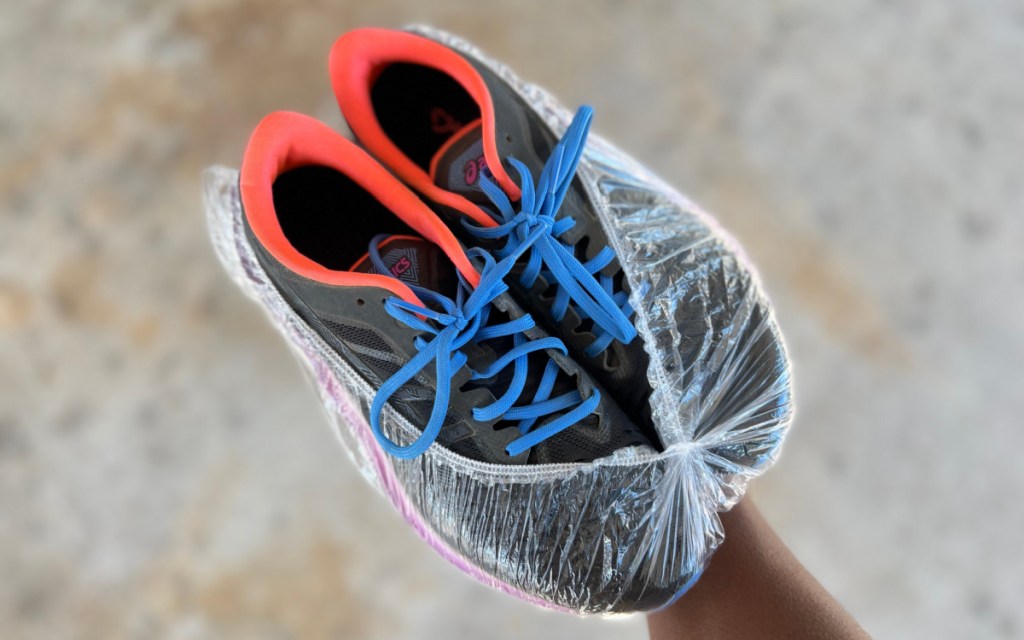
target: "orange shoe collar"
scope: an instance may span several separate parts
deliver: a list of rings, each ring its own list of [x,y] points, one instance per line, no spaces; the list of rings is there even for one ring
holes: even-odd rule
[[[371,87],[383,69],[392,63],[411,63],[433,68],[445,73],[459,83],[476,102],[481,113],[484,156],[489,169],[500,187],[515,201],[521,197],[520,189],[504,169],[497,151],[493,101],[484,80],[472,65],[458,53],[432,40],[407,32],[375,28],[364,28],[352,31],[340,37],[332,48],[329,64],[333,87],[340,109],[353,132],[362,144],[407,183],[433,201],[453,208],[467,215],[477,223],[489,227],[497,224],[490,216],[466,198],[436,186],[428,173],[406,156],[383,131],[376,116],[371,99]]]
[[[329,269],[301,254],[284,235],[273,204],[273,183],[278,176],[291,169],[312,165],[330,167],[344,174],[369,192],[383,205],[423,237],[441,248],[471,285],[479,284],[479,276],[451,231],[420,199],[359,147],[317,120],[297,113],[276,112],[264,117],[251,136],[243,159],[240,176],[240,193],[245,216],[256,238],[278,261],[297,274],[329,285],[381,287],[414,304],[422,303],[404,283],[388,276]]]

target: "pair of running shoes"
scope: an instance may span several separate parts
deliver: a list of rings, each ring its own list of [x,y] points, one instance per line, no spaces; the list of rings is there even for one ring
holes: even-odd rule
[[[593,110],[583,106],[560,138],[499,76],[442,44],[408,32],[361,28],[340,37],[330,55],[330,74],[341,111],[362,148],[310,117],[285,111],[269,114],[253,132],[241,166],[240,190],[249,239],[260,262],[284,298],[317,333],[378,390],[368,418],[381,447],[392,456],[411,459],[436,445],[481,462],[509,465],[588,462],[627,447],[661,448],[651,418],[646,352],[633,323],[627,281],[577,173]],[[382,429],[381,412],[389,403],[422,432],[410,443]]]
[[[263,119],[251,136],[239,173],[217,168],[207,175],[207,205],[214,246],[234,280],[261,304],[309,369],[349,451],[361,469],[423,538],[448,560],[480,581],[538,605],[580,613],[630,612],[664,606],[692,587],[724,535],[717,514],[739,500],[749,480],[774,463],[792,414],[786,353],[766,299],[738,246],[700,209],[605,142],[588,136],[592,109],[569,111],[463,40],[428,27],[407,31],[362,28],[339,37],[330,54],[330,75],[338,104],[357,144],[304,114],[276,112]]]

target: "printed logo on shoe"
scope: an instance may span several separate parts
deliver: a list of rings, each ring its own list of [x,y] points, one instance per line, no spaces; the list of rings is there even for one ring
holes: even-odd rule
[[[471,159],[466,161],[463,167],[463,175],[465,186],[472,186],[476,185],[481,174],[493,181],[494,178],[488,167],[484,156],[481,155],[475,159]]]
[[[419,268],[418,257],[416,248],[409,247],[407,248],[396,248],[388,251],[384,257],[384,262],[389,265],[390,272],[395,277],[406,282],[419,283]]]
[[[454,134],[464,126],[462,122],[457,119],[445,109],[441,107],[435,107],[430,111],[431,131],[436,134]]]

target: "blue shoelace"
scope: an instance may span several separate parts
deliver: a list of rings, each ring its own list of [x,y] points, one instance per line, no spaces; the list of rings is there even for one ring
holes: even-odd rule
[[[492,301],[508,289],[503,279],[512,267],[517,254],[499,262],[481,249],[472,249],[466,254],[484,261],[479,286],[474,289],[460,276],[456,300],[415,285],[410,287],[426,306],[417,305],[392,297],[385,302],[385,309],[393,317],[412,328],[434,336],[429,339],[417,336],[415,343],[418,353],[381,385],[371,405],[370,422],[375,437],[386,452],[400,459],[410,459],[421,455],[437,439],[446,416],[454,376],[467,362],[467,357],[460,349],[466,345],[498,338],[512,338],[514,346],[481,371],[470,369],[470,380],[491,379],[510,366],[514,367],[512,379],[507,390],[491,404],[473,409],[473,418],[482,422],[500,419],[518,422],[519,437],[505,448],[509,456],[516,456],[580,421],[595,410],[600,400],[600,393],[596,390],[585,401],[578,390],[550,398],[560,368],[549,358],[531,403],[524,406],[514,406],[524,391],[528,376],[529,353],[551,349],[567,354],[567,349],[559,339],[550,337],[530,341],[521,333],[535,326],[529,314],[505,323],[487,325]],[[381,431],[380,418],[384,404],[403,386],[431,363],[435,362],[437,387],[430,417],[420,436],[411,444],[403,446],[396,444]],[[378,245],[386,236],[380,235],[370,242],[369,256],[379,273],[386,274],[390,271],[379,254]],[[571,410],[535,429],[538,419],[567,409]]]
[[[556,145],[535,185],[528,167],[516,158],[507,158],[519,175],[522,186],[520,209],[517,213],[507,195],[485,175],[480,178],[481,188],[497,209],[503,221],[496,227],[482,227],[463,220],[464,225],[470,233],[485,239],[506,238],[506,244],[494,253],[500,260],[529,251],[528,261],[520,277],[520,284],[529,290],[540,276],[558,283],[550,314],[557,322],[562,320],[571,303],[580,318],[593,320],[596,338],[584,351],[589,358],[601,354],[615,339],[628,344],[637,334],[631,320],[633,310],[624,291],[613,291],[613,278],[598,273],[614,259],[614,252],[607,246],[583,264],[574,255],[572,248],[558,238],[576,224],[570,216],[554,219],[570,187],[583,151],[593,113],[592,107],[584,106],[578,110],[566,132]]]

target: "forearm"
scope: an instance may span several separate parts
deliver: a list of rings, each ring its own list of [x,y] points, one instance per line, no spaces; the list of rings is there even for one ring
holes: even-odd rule
[[[726,537],[704,574],[691,591],[668,609],[648,615],[651,640],[673,640],[691,638],[864,638],[868,636],[857,623],[799,562],[777,536],[749,499],[741,502],[731,511],[722,515]]]

